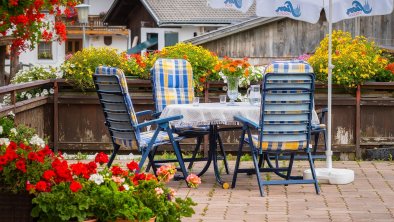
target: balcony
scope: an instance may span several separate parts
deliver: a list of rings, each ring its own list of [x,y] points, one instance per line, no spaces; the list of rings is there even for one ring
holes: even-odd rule
[[[94,15],[89,15],[88,22],[86,26],[86,34],[89,35],[122,35],[127,36],[129,33],[125,26],[109,26],[105,24],[102,20],[103,20],[102,16]],[[81,35],[83,34],[82,30],[83,26],[83,24],[79,23],[77,18],[76,17],[71,19],[67,18],[63,18],[63,22],[66,24],[67,28],[67,34],[70,35]]]

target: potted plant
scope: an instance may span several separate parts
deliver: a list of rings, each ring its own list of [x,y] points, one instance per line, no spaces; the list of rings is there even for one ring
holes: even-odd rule
[[[190,216],[194,213],[192,207],[196,204],[189,198],[182,199],[174,197],[175,192],[171,189],[165,186],[163,176],[157,178],[154,174],[137,173],[138,163],[132,161],[126,165],[127,169],[115,165],[110,168],[102,166],[108,162],[108,156],[103,153],[98,153],[94,161],[86,163],[79,162],[71,164],[60,158],[56,158],[52,164],[52,170],[44,173],[43,177],[49,188],[42,192],[37,193],[37,197],[32,200],[35,206],[32,212],[32,216],[39,217],[39,221],[67,221],[71,220],[82,221],[87,218],[93,217],[100,221],[155,221],[180,221],[181,217]],[[163,170],[165,166],[158,171],[160,176],[163,174],[159,172],[175,172],[174,170],[170,171]],[[34,193],[37,189],[37,185],[31,187],[30,191]],[[101,165],[98,169],[98,164]]]

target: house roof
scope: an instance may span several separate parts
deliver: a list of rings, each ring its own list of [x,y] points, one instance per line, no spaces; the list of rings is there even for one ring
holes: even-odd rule
[[[235,10],[227,9],[213,9],[207,5],[207,0],[115,0],[107,14],[105,21],[112,25],[126,25],[125,14],[131,10],[133,6],[132,2],[140,1],[155,20],[159,26],[189,24],[229,24],[241,21],[254,16],[255,8],[255,2],[247,13],[243,13]],[[118,18],[123,18],[124,24],[118,24],[121,22]]]
[[[286,18],[282,17],[273,17],[269,18],[263,17],[259,17],[255,18],[252,18],[235,24],[226,26],[218,29],[198,36],[185,41],[185,42],[189,42],[193,44],[198,45],[228,36],[260,26],[266,24]]]

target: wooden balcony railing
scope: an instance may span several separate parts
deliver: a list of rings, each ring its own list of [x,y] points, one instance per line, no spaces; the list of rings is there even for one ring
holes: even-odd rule
[[[122,35],[128,35],[128,31],[125,26],[109,26],[105,23],[103,21],[103,17],[101,16],[93,15],[89,15],[88,19],[88,23],[86,25],[86,34],[107,35],[115,35],[113,34]],[[79,18],[75,17],[71,19],[67,18],[63,18],[63,21],[66,25],[68,34],[82,34],[82,32],[83,24],[78,22],[78,19]]]

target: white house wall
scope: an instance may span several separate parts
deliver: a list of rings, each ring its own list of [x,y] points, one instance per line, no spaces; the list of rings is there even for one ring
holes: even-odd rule
[[[38,59],[38,51],[37,53],[38,48],[36,47],[34,50],[25,52],[20,54],[19,59],[21,63],[26,64],[31,64],[36,65],[40,64],[41,65],[45,65],[58,66],[64,62],[65,58],[65,44],[64,42],[60,44],[58,43],[60,42],[52,42],[52,55],[53,59]]]
[[[119,50],[119,52],[127,50],[129,46],[128,45],[128,40],[129,42],[128,36],[112,36],[112,44],[108,46],[104,44],[104,36],[90,36],[89,39],[89,46],[94,47],[108,47],[115,48]]]
[[[114,0],[85,0],[85,3],[90,5],[89,11],[89,15],[98,15],[103,12],[106,13],[111,6]]]
[[[141,42],[143,42],[147,40],[147,33],[158,33],[158,49],[161,50],[165,45],[164,36],[165,32],[178,32],[178,37],[180,42],[189,39],[193,37],[195,33],[199,34],[200,33],[200,29],[199,27],[191,26],[185,26],[187,27],[177,28],[141,28]]]

